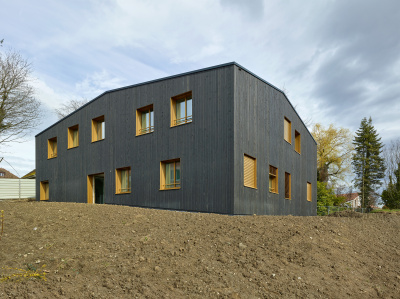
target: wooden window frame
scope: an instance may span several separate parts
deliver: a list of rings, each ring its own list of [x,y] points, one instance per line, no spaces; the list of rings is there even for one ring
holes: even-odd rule
[[[295,131],[295,151],[300,154],[301,154],[301,135],[296,129]]]
[[[287,172],[285,172],[285,199],[291,199],[291,174]]]
[[[40,184],[40,201],[45,201],[49,200],[49,181],[41,181]]]
[[[284,140],[291,144],[292,143],[291,134],[291,121],[286,117],[284,117]]]
[[[101,139],[99,139],[97,131],[97,126],[98,128],[99,124],[104,123],[104,136],[105,134],[105,116],[103,115],[92,119],[92,143],[95,142],[100,141],[105,139],[105,135],[104,137],[103,135]]]
[[[249,155],[245,154],[244,155],[244,160],[243,158],[244,164],[244,176],[243,174],[244,182],[244,186],[250,188],[257,189],[257,159]],[[254,160],[252,161],[248,160],[248,161],[253,163],[252,169],[253,168],[254,168],[252,172],[253,172],[253,179],[249,178],[246,178],[246,158],[249,159]],[[253,184],[250,183],[253,182]]]
[[[167,160],[163,161],[160,162],[160,190],[174,190],[181,189],[182,180],[182,176],[180,173],[180,180],[179,184],[177,183],[176,182],[176,162],[179,162],[180,164],[180,158],[176,158],[176,159]],[[171,164],[169,163],[174,163],[174,187],[170,188],[166,188],[166,182],[165,184],[166,178],[166,164]]]
[[[273,181],[272,182],[270,185],[274,186],[273,187],[269,187],[269,192],[277,194],[279,193],[278,184],[278,168],[275,167],[271,165],[269,165],[269,182]],[[275,169],[275,174],[274,172]]]
[[[309,182],[307,182],[307,201],[312,202],[312,184]]]
[[[53,137],[53,138],[48,139],[48,159],[52,159],[57,157],[58,152],[57,137]]]
[[[193,102],[192,91],[191,91],[172,97],[170,101],[171,121],[171,127],[173,127],[185,124],[190,123],[192,122],[193,110]],[[177,110],[176,106],[178,101],[182,100],[183,98],[185,101],[185,117],[183,118],[177,119]],[[187,113],[187,102],[189,99],[192,100],[192,115],[188,116]]]
[[[154,114],[153,104],[137,109],[136,112],[136,136],[139,136],[147,134],[154,132],[154,126],[151,126],[151,111]],[[146,113],[147,111],[149,114],[149,119],[150,127],[143,128],[142,125],[142,113]]]
[[[79,124],[72,126],[68,128],[68,149],[79,147]],[[75,130],[77,133],[77,145],[74,146],[73,143],[73,136]]]
[[[117,168],[115,172],[116,182],[116,190],[115,194],[127,194],[131,193],[131,167],[124,167],[122,168]],[[128,177],[129,177],[129,186],[126,191],[125,189],[124,191],[121,189],[122,179],[122,171],[129,171]]]

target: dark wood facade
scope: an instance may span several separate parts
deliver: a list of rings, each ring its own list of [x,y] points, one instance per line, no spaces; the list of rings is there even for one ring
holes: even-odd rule
[[[36,136],[37,198],[40,199],[40,182],[48,182],[50,201],[87,202],[88,185],[87,180],[89,175],[104,173],[104,203],[179,210],[237,214],[275,214],[316,215],[316,143],[293,108],[283,92],[246,70],[235,62],[222,65],[106,92]],[[192,122],[171,128],[170,100],[173,96],[192,91]],[[181,172],[181,188],[176,190],[160,190],[160,161],[180,158]],[[154,132],[136,136],[136,110],[153,104],[154,118]],[[253,156],[257,162],[257,188],[244,187],[243,168],[243,154]],[[131,167],[131,193],[116,194],[116,168]],[[283,117],[290,119],[293,139],[295,130],[301,134],[301,155],[295,151],[294,140],[291,145],[283,139]],[[105,125],[105,139],[92,143],[91,120],[104,115]],[[270,163],[279,169],[279,194],[269,192],[268,182],[269,178],[268,171]],[[68,149],[68,128],[79,125],[79,146]],[[284,198],[284,171],[290,172],[292,176],[292,196],[290,200]],[[48,140],[57,136],[57,157],[48,160]],[[307,182],[312,183],[312,201],[307,201]]]

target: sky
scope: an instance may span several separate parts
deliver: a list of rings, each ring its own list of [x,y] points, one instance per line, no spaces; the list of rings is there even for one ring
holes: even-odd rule
[[[5,39],[1,51],[12,48],[33,64],[34,71],[32,75],[37,99],[41,101],[42,116],[40,125],[26,136],[25,142],[0,147],[1,166],[20,176],[35,168],[35,135],[58,120],[53,110],[69,100],[92,99],[108,90],[234,61],[284,91],[300,116],[309,126],[318,123],[348,128],[352,133],[358,129],[363,117],[372,117],[374,125],[385,144],[400,137],[400,0],[388,0],[314,1],[308,0],[265,1],[261,0],[198,0],[194,1],[174,0],[153,1],[137,0],[56,1],[0,0],[2,15],[0,19],[0,40]]]

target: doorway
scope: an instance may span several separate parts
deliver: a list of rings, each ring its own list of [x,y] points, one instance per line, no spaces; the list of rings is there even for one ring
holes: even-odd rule
[[[98,174],[89,175],[88,177],[88,203],[97,204],[104,204],[104,173],[100,173]]]

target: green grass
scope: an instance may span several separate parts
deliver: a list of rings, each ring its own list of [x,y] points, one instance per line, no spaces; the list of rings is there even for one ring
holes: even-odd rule
[[[371,213],[400,213],[400,209],[373,209],[375,210],[371,211]]]

